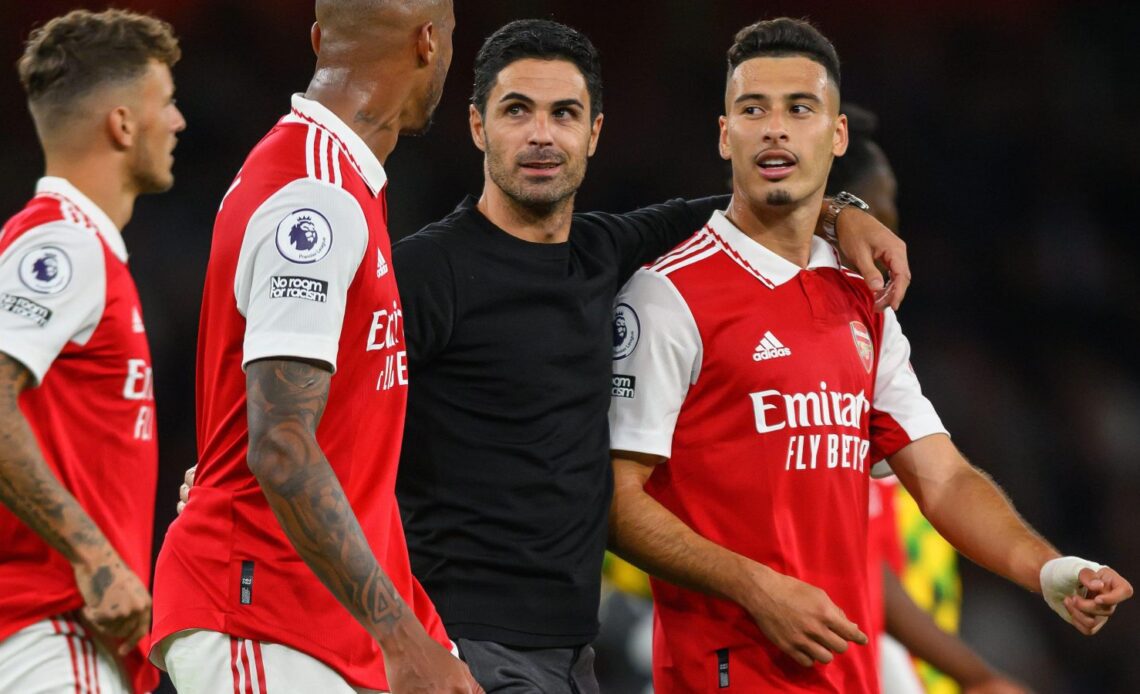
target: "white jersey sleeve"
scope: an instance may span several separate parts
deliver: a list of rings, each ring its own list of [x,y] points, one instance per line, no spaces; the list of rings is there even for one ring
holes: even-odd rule
[[[234,287],[237,310],[247,319],[243,350],[243,367],[253,360],[271,357],[295,357],[325,362],[335,371],[347,293],[362,260],[368,240],[367,222],[358,201],[340,187],[313,179],[298,179],[281,188],[258,208],[249,220],[237,263]]]
[[[615,303],[613,377],[609,417],[611,449],[629,451],[669,457],[677,418],[690,386],[697,381],[703,356],[703,346],[695,320],[688,306],[674,285],[666,277],[642,268],[633,276],[620,293]]]
[[[106,270],[103,246],[94,232],[65,222],[53,222],[27,231],[0,255],[0,351],[22,363],[33,375],[38,386],[67,342],[85,344],[97,327],[103,313],[106,293]]]
[[[923,395],[919,381],[910,363],[910,345],[903,333],[894,311],[888,308],[884,314],[884,325],[872,407],[871,434],[875,450],[889,457],[911,442],[932,434],[947,433],[932,403]],[[872,470],[872,477],[879,477],[891,474],[888,468],[880,462]]]

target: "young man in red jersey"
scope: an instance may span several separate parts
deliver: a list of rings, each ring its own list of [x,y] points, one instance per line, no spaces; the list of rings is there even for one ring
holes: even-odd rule
[[[0,534],[0,691],[73,692],[84,686],[106,692],[149,691],[158,683],[157,673],[145,660],[151,603],[148,593],[157,454],[150,355],[138,299],[120,229],[129,222],[138,195],[166,191],[172,186],[172,151],[185,122],[174,103],[171,69],[181,54],[169,24],[119,9],[96,13],[78,10],[49,21],[30,36],[17,68],[45,156],[46,172],[29,204],[4,225],[0,240]]]
[[[400,302],[390,262],[383,163],[401,135],[427,129],[450,63],[454,16],[450,0],[317,0],[312,39],[318,65],[306,93],[293,96],[292,108],[251,152],[223,200],[216,221],[204,292],[197,370],[199,458],[194,496],[169,530],[157,563],[153,659],[166,668],[183,694],[236,690],[270,692],[480,692],[458,658],[430,601],[412,575],[393,489],[406,399],[407,371]]]
[[[870,623],[866,555],[870,464],[885,457],[935,526],[965,554],[1030,590],[1043,592],[1050,606],[1086,634],[1095,633],[1133,589],[1115,570],[1073,557],[1062,557],[1019,518],[999,489],[956,451],[909,365],[909,348],[892,310],[877,314],[862,279],[842,269],[833,250],[812,236],[832,158],[847,148],[846,121],[839,111],[839,65],[832,45],[807,22],[780,18],[746,27],[730,50],[725,116],[721,118],[720,151],[733,167],[733,201],[686,242],[632,278],[617,300],[614,365],[611,429],[615,479],[610,535],[617,550],[655,575],[654,679],[658,693],[729,689],[746,690],[878,692],[874,650],[861,629]]]

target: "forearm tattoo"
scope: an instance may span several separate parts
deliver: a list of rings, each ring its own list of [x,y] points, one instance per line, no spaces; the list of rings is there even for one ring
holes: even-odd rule
[[[338,480],[316,441],[315,433],[327,402],[331,373],[303,362],[287,360],[264,360],[251,363],[247,368],[247,390],[249,429],[249,463],[285,533],[305,562],[341,603],[366,626],[388,630],[402,615],[405,605],[391,581],[380,567]]]
[[[98,562],[93,568],[96,573],[105,568],[117,558],[102,533],[83,509],[48,467],[29,426],[18,406],[18,395],[31,379],[31,375],[23,365],[4,354],[0,354],[0,501],[50,546],[75,563],[81,556],[98,558]],[[92,588],[94,604],[101,602],[108,583],[96,581]]]

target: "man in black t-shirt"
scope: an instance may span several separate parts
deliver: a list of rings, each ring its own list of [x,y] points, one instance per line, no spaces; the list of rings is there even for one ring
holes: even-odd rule
[[[729,197],[667,202],[625,214],[573,213],[573,201],[602,128],[599,55],[585,35],[549,20],[510,22],[487,39],[477,56],[475,89],[469,114],[473,140],[485,154],[485,185],[480,199],[468,197],[448,217],[398,242],[393,249],[411,371],[406,427],[397,488],[413,567],[478,682],[489,692],[596,693],[591,642],[596,634],[601,571],[612,488],[607,416],[610,398],[613,298],[637,267],[658,257],[698,229]],[[838,229],[840,249],[879,295],[879,305],[898,307],[910,279],[904,244],[869,215],[825,201],[822,211]],[[188,497],[196,469],[189,469],[181,493],[180,511]],[[884,288],[875,260],[885,262],[894,279]]]
[[[397,243],[393,252],[403,305],[410,366],[408,414],[397,488],[414,570],[434,602],[474,676],[489,691],[596,692],[590,644],[596,634],[600,579],[612,485],[609,461],[607,414],[610,394],[613,298],[634,270],[693,234],[728,197],[666,203],[623,215],[573,212],[573,199],[597,144],[603,120],[599,56],[585,35],[546,20],[522,20],[506,25],[486,40],[476,59],[470,126],[475,143],[485,154],[485,186],[480,198],[467,197],[450,216]],[[901,245],[866,214],[843,214],[845,250],[873,273],[873,243],[901,254]],[[899,301],[905,278],[886,301]],[[894,269],[907,277],[904,256]]]

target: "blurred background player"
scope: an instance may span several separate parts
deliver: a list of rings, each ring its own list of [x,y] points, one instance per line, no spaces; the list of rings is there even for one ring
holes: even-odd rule
[[[960,686],[967,692],[1018,693],[1026,690],[990,667],[962,641],[951,636],[957,630],[961,592],[956,566],[956,553],[921,514],[914,499],[893,476],[871,480],[868,560],[872,600],[878,611],[874,630],[879,639],[881,684],[884,694],[926,691],[935,694],[957,692]],[[826,194],[833,195],[845,190],[865,200],[879,220],[898,234],[897,181],[889,161],[875,138],[878,120],[874,113],[847,101],[841,108],[848,121],[848,146],[844,155],[834,159],[827,181]],[[906,651],[923,654],[928,660],[912,661]],[[938,662],[942,670],[935,668],[929,661]],[[873,587],[881,581],[882,591]]]
[[[148,594],[155,489],[158,462],[150,353],[138,298],[120,231],[129,221],[138,195],[167,191],[172,186],[172,152],[185,122],[174,102],[171,68],[180,58],[179,44],[165,21],[117,9],[98,13],[78,10],[52,20],[31,33],[17,67],[45,158],[45,175],[36,183],[36,194],[0,234],[0,538],[0,692],[150,691],[158,682],[157,672],[144,659],[152,603]]]
[[[615,313],[642,328],[615,348],[614,368],[631,386],[614,395],[610,413],[615,479],[611,534],[613,547],[655,575],[654,685],[662,694],[739,687],[745,691],[878,691],[874,645],[860,629],[872,625],[866,568],[870,464],[884,457],[936,525],[982,565],[1030,590],[1041,590],[1049,607],[1086,635],[1097,633],[1133,589],[1115,570],[1074,557],[1062,557],[1020,519],[1000,490],[957,452],[909,366],[909,346],[892,311],[874,313],[862,279],[841,269],[834,251],[813,236],[812,223],[833,158],[847,150],[846,120],[839,112],[839,61],[832,44],[807,22],[782,18],[745,27],[730,48],[724,116],[720,118],[720,154],[732,162],[734,194],[727,210],[658,262],[637,272],[619,295]]]
[[[203,300],[197,369],[200,466],[194,494],[168,533],[157,563],[153,657],[183,694],[231,691],[347,693],[376,690],[464,693],[481,691],[456,656],[430,601],[411,574],[394,488],[407,389],[407,370],[399,296],[391,267],[384,164],[401,135],[425,132],[440,97],[451,58],[454,18],[451,0],[317,0],[311,38],[317,66],[305,94],[294,95],[291,109],[252,151],[224,197],[217,217]]]

